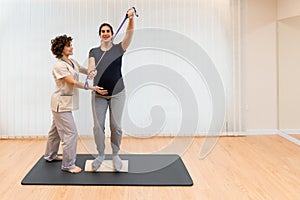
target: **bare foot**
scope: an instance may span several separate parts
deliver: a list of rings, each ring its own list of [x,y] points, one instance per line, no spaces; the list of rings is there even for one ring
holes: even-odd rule
[[[76,168],[74,168],[66,171],[68,172],[76,174],[76,173],[80,173],[82,170],[80,167],[76,166],[74,167]]]
[[[48,160],[46,159],[47,162],[53,162],[62,161],[63,160],[63,156],[55,156],[57,157],[52,160]]]
[[[58,161],[62,161],[63,159],[63,157],[61,156],[57,156],[54,160]]]

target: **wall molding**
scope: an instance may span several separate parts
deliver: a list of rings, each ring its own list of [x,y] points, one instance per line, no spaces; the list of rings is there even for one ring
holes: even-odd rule
[[[155,135],[151,134],[136,134],[132,135],[124,134],[123,137],[175,137],[203,137],[230,136],[242,136],[263,135],[278,135],[282,136],[286,138],[293,137],[288,134],[293,134],[300,135],[300,130],[298,129],[281,129],[283,130],[275,129],[254,129],[252,130],[241,131],[225,132],[212,132],[208,134],[207,132],[200,132],[195,134],[187,133],[182,133],[180,134],[168,132]],[[48,135],[49,134],[42,134],[40,135],[28,135],[18,136],[4,135],[0,135],[0,139],[46,139]],[[79,138],[83,137],[81,138],[93,137],[93,135],[91,134],[81,134],[83,133],[79,134]],[[110,137],[110,133],[106,133],[106,137]]]

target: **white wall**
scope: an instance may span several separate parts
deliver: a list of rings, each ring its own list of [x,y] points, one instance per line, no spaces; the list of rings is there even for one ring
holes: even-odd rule
[[[245,52],[244,70],[243,74],[244,78],[244,121],[245,131],[259,131],[263,133],[265,131],[277,129],[277,79],[276,36],[277,2],[276,0],[247,0],[247,15],[245,33]]]
[[[49,6],[50,1],[26,1],[9,0],[1,1],[0,12],[1,37],[0,42],[0,71],[1,81],[0,90],[1,94],[0,103],[1,134],[27,135],[46,134],[50,125],[51,113],[49,107],[49,97],[54,86],[50,72],[54,59],[49,49],[49,40],[59,33],[70,33],[74,38],[75,56],[79,62],[86,64],[87,50],[98,43],[98,39],[96,35],[100,21],[109,21],[116,27],[122,17],[120,10],[125,10],[132,4],[138,6],[142,16],[148,16],[155,10],[155,15],[137,20],[137,27],[164,27],[184,34],[202,46],[211,56],[219,71],[226,71],[222,64],[224,60],[223,50],[216,54],[216,43],[223,42],[226,48],[224,36],[218,36],[218,40],[214,39],[219,27],[226,32],[225,36],[228,40],[228,27],[221,27],[230,22],[230,15],[226,10],[229,6],[223,1],[213,1],[220,6],[215,7],[212,1],[200,0],[187,2],[178,0],[174,1],[123,1],[119,4],[117,0],[112,1],[92,2],[89,6],[86,1],[57,1]],[[244,130],[249,131],[253,130],[262,132],[278,128],[277,89],[277,59],[276,20],[300,15],[300,0],[246,0],[246,15],[244,43],[243,91],[243,106],[242,110]],[[83,90],[81,94],[81,105],[87,106],[88,113],[89,97]],[[79,120],[79,127],[85,131],[84,127],[87,121],[91,121],[91,116],[86,114],[83,120]],[[208,14],[209,10],[215,12],[215,18],[211,18]],[[107,11],[108,7],[114,10],[111,16]],[[215,26],[211,26],[210,21],[215,21]],[[204,12],[199,12],[198,8],[203,8]],[[224,82],[230,81],[223,77]],[[228,66],[232,61],[226,61]],[[192,23],[196,19],[199,23]]]
[[[155,10],[155,15],[137,20],[137,27],[164,27],[184,34],[202,46],[211,56],[219,71],[227,71],[222,66],[224,51],[214,54],[216,46],[213,42],[225,41],[220,34],[219,40],[214,40],[218,25],[230,20],[230,15],[226,10],[229,6],[223,1],[213,1],[220,6],[216,8],[211,1],[200,0],[188,2],[179,0],[173,1],[123,1],[119,4],[117,0],[112,1],[92,2],[89,6],[86,1],[70,1],[66,0],[49,5],[50,2],[28,1],[1,1],[0,12],[1,37],[0,42],[0,69],[1,83],[0,88],[1,120],[0,133],[5,135],[9,133],[17,135],[46,134],[49,127],[51,116],[49,105],[49,96],[54,86],[50,72],[54,59],[49,49],[49,40],[58,34],[69,33],[74,37],[75,55],[78,61],[86,65],[87,50],[98,43],[96,34],[100,21],[109,21],[116,27],[122,17],[119,10],[125,10],[132,4],[138,6],[142,16],[148,16]],[[243,91],[243,106],[242,110],[244,130],[249,131],[254,130],[263,132],[269,130],[278,129],[277,89],[277,59],[276,20],[300,15],[300,0],[246,0],[246,14],[244,43]],[[81,97],[81,105],[89,105],[89,98],[83,90]],[[84,119],[79,121],[80,130],[87,121],[91,121],[91,115],[85,115]],[[215,19],[206,15],[211,9],[215,14]],[[114,11],[111,16],[106,10],[112,7]],[[211,26],[210,22],[214,20],[216,26]],[[222,27],[223,30],[228,31],[228,27]],[[206,11],[198,12],[201,7]],[[224,77],[223,82],[230,81]],[[191,23],[196,19],[199,23]],[[226,61],[229,66],[231,61]]]
[[[278,0],[278,20],[279,20],[291,17],[298,16],[300,13],[300,1],[298,0]]]
[[[300,62],[300,58],[299,54],[300,50],[300,16],[296,17],[292,17],[278,22],[278,56],[279,60],[278,64],[279,82],[279,130],[287,129],[300,130],[300,104],[299,106],[300,98],[300,78],[299,80],[300,70],[299,64]]]
[[[7,0],[0,3],[1,26],[0,51],[0,94],[0,134],[13,136],[47,135],[51,120],[51,112],[49,106],[50,96],[54,86],[51,70],[55,59],[50,51],[50,40],[56,36],[64,33],[73,36],[74,56],[81,64],[86,65],[89,49],[99,45],[99,39],[97,33],[100,22],[109,21],[116,29],[122,20],[127,9],[131,6],[136,6],[141,17],[136,20],[136,29],[157,28],[164,28],[175,34],[185,36],[175,41],[164,40],[176,45],[188,40],[199,47],[212,62],[216,71],[220,76],[226,92],[230,91],[232,66],[234,65],[233,44],[235,40],[232,28],[236,26],[232,14],[232,9],[239,9],[232,0],[216,0],[212,1],[202,0],[185,1],[179,0],[154,0],[132,1],[104,0],[96,1],[66,0],[62,1],[12,0]],[[129,49],[125,58],[124,75],[135,67],[144,64],[156,65],[158,60],[163,64],[186,80],[189,88],[194,94],[194,99],[199,107],[193,109],[198,113],[197,132],[208,131],[213,113],[210,93],[205,78],[196,70],[198,66],[192,66],[190,62],[174,54],[167,52],[158,55],[154,52],[144,51],[143,56],[135,56],[131,59],[129,52],[134,49]],[[167,114],[162,132],[176,132],[181,124],[180,108],[175,95],[165,90],[158,91],[149,88],[145,93],[152,96],[146,96],[142,99],[138,99],[142,107],[134,107],[133,116],[135,123],[142,127],[151,123],[151,108],[160,102],[159,106],[164,109]],[[75,115],[80,133],[92,133],[92,118],[89,93],[81,90],[80,104],[81,108]],[[195,58],[201,54],[181,45],[181,49],[190,55],[195,54]],[[142,39],[142,35],[136,34],[131,47],[134,47],[134,42]],[[150,101],[154,95],[158,96],[161,101]],[[153,60],[147,60],[148,56],[153,56]],[[207,70],[210,65],[201,68]],[[161,40],[158,34],[157,41]],[[182,104],[189,105],[188,101]],[[117,37],[116,42],[121,40]],[[175,55],[174,59],[169,58]],[[86,77],[82,76],[81,81]],[[214,112],[218,112],[217,108]]]

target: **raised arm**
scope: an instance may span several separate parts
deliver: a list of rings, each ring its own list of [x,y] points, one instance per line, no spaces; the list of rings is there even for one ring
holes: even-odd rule
[[[126,50],[129,46],[131,42],[133,36],[134,30],[134,20],[135,10],[132,8],[128,10],[127,13],[129,21],[127,26],[126,33],[123,40],[121,44],[122,44],[123,51],[124,50]]]

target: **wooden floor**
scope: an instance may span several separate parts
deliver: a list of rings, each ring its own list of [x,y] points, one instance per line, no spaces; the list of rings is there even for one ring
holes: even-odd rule
[[[276,135],[268,135],[266,136],[228,137],[220,137],[212,152],[204,159],[199,159],[199,152],[202,144],[205,138],[201,137],[197,138],[191,138],[192,143],[181,156],[194,182],[193,187],[164,187],[102,186],[22,186],[21,181],[28,172],[42,155],[44,151],[46,141],[42,139],[8,140],[0,140],[0,200],[20,199],[24,200],[47,199],[65,199],[80,200],[85,199],[89,200],[98,199],[104,200],[111,199],[120,199],[124,200],[141,199],[170,199],[174,200],[181,199],[263,199],[277,199],[284,200],[300,198],[300,147]],[[137,152],[150,151],[172,144],[173,138],[162,138],[140,139],[124,138],[122,148],[128,152],[136,150]],[[78,153],[88,153],[85,140],[78,143]]]

